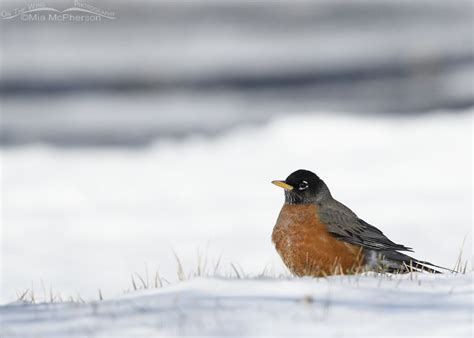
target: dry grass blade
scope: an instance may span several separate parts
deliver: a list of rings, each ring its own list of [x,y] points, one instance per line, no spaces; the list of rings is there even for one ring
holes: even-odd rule
[[[162,288],[163,286],[163,281],[159,274],[159,273],[158,269],[155,274],[154,283],[154,287],[157,288]]]
[[[222,256],[222,254],[220,254],[216,263],[214,266],[214,274],[218,274],[217,273],[219,269]]]
[[[136,283],[135,284],[135,280],[132,274],[131,276],[132,286],[135,291],[138,289]]]
[[[24,290],[22,293],[17,293],[17,300],[22,302],[26,302],[26,297],[29,291],[29,289]]]
[[[177,263],[177,276],[180,281],[182,281],[186,280],[186,278],[183,267],[179,258],[175,251],[173,251],[173,253]]]
[[[144,289],[148,289],[148,283],[137,273],[135,273],[135,274],[139,280],[142,286],[141,288]]]
[[[230,263],[231,266],[236,275],[237,278],[240,279],[241,279],[241,276],[235,265],[232,263]]]
[[[467,271],[468,263],[468,259],[463,259],[464,248],[467,237],[467,234],[464,238],[462,243],[459,249],[459,253],[455,264],[453,269],[452,270],[453,272],[465,274]]]

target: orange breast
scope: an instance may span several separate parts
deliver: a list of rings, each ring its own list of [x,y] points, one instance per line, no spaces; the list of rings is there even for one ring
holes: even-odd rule
[[[285,204],[280,213],[272,234],[272,239],[279,254],[290,271],[299,276],[323,276],[337,274],[353,273],[359,271],[363,265],[363,248],[359,246],[350,244],[336,239],[335,237],[328,233],[325,225],[319,221],[316,204]]]

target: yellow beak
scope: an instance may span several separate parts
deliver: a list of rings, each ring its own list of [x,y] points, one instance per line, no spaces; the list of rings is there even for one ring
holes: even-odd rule
[[[294,187],[290,185],[283,181],[277,180],[273,180],[275,181],[270,182],[286,190],[288,190],[290,191],[294,189]]]

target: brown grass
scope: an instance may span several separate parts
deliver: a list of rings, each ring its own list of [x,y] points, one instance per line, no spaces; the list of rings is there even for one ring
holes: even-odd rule
[[[265,266],[261,273],[255,274],[246,273],[242,267],[236,263],[230,262],[226,269],[222,264],[222,254],[212,263],[207,256],[198,250],[196,264],[191,270],[186,270],[178,254],[173,251],[173,254],[176,261],[176,276],[179,282],[192,279],[196,277],[219,277],[231,279],[256,278],[272,278],[277,279],[293,277],[290,272],[276,273],[272,267]],[[64,302],[85,303],[85,300],[79,295],[72,297],[65,298],[58,292],[54,291],[51,285],[48,290],[41,280],[42,290],[42,294],[40,298],[33,287],[21,290],[17,292],[16,298],[18,302],[29,303],[33,304],[38,303],[59,303]],[[145,263],[143,273],[134,272],[131,276],[131,287],[122,291],[125,293],[142,290],[155,289],[159,289],[172,283],[161,275],[157,269],[151,279],[148,268]],[[469,267],[469,259],[463,257],[465,241],[465,239],[460,248],[459,253],[451,273],[454,274],[465,274],[474,270]],[[359,276],[370,275],[371,271],[363,271],[355,276],[355,282],[357,285]],[[410,279],[422,284],[418,279],[418,274],[414,273],[410,275]],[[98,301],[104,300],[102,289],[98,289]],[[378,275],[388,276],[391,280],[393,274],[389,274],[382,272],[374,272]],[[402,282],[400,278],[397,286]]]

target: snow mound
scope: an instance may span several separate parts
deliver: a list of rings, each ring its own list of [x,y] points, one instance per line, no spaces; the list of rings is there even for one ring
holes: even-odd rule
[[[365,336],[472,336],[473,294],[473,274],[459,275],[433,275],[413,273],[408,275],[376,275],[336,276],[318,279],[304,278],[275,279],[271,278],[247,279],[197,278],[159,289],[132,293],[110,300],[89,303],[27,304],[14,303],[0,307],[2,337],[13,336],[59,336],[63,337],[81,335],[98,337],[146,335],[151,336],[194,335],[202,336],[227,335],[238,336],[272,335]]]

